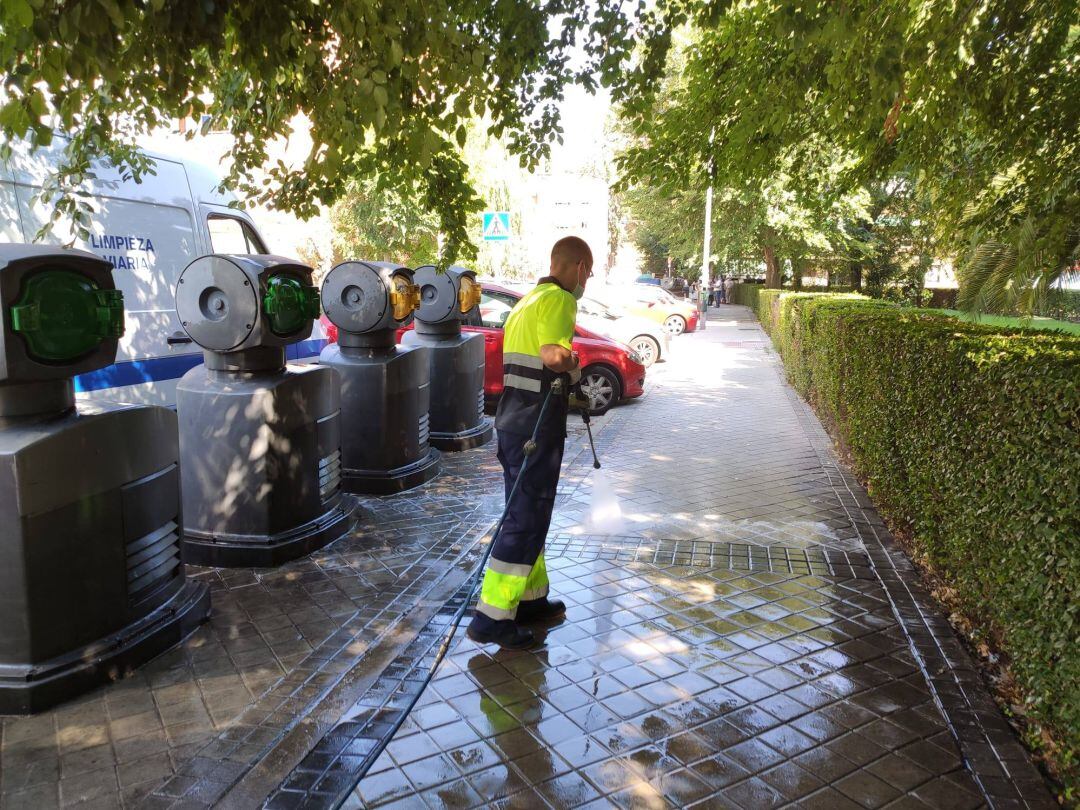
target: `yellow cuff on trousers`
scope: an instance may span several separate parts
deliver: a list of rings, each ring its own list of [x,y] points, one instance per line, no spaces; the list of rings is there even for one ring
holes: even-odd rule
[[[521,601],[546,597],[549,591],[548,578],[544,558],[541,553],[534,565],[530,566],[490,559],[483,581],[480,598],[477,610],[495,620],[512,619],[516,617],[517,606]]]

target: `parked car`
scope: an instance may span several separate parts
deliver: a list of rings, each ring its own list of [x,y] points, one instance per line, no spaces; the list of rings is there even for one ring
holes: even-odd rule
[[[646,368],[667,355],[670,347],[669,332],[660,325],[651,320],[627,313],[618,307],[610,306],[596,299],[585,297],[578,301],[578,324],[586,328],[629,346],[639,354]]]
[[[661,325],[670,335],[675,336],[687,331],[695,331],[698,325],[699,315],[697,307],[691,302],[677,299],[667,291],[653,285],[635,283],[621,287],[607,287],[592,293],[593,297],[622,306],[628,313],[645,318]]]
[[[591,415],[600,415],[622,400],[642,396],[646,371],[642,357],[631,347],[603,335],[578,322],[572,345],[580,357],[582,373],[582,390],[592,401]],[[503,391],[502,368],[503,324],[514,306],[524,293],[500,285],[483,283],[481,304],[468,315],[463,330],[479,332],[484,335],[486,352],[485,397],[490,401],[496,401]]]

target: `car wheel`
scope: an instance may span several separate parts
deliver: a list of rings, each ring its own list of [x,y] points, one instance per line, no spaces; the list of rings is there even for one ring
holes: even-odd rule
[[[593,416],[598,416],[604,414],[621,399],[622,391],[621,381],[615,372],[603,366],[590,366],[583,371],[580,383],[581,391],[588,399],[591,405],[589,413]]]
[[[682,334],[687,329],[687,321],[680,315],[671,315],[664,321],[664,327],[671,335],[676,336]]]
[[[660,356],[661,348],[658,342],[653,338],[647,335],[639,335],[631,340],[629,345],[636,351],[643,361],[643,365],[647,368],[652,366]]]

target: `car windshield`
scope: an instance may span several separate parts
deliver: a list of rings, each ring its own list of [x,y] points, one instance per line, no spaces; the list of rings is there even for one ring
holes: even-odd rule
[[[669,303],[670,294],[658,287],[638,284],[634,288],[631,293],[632,297],[639,301],[648,301]]]
[[[668,304],[672,304],[676,303],[676,298],[668,292],[663,290],[657,290],[657,299],[662,302]]]
[[[601,302],[594,299],[583,298],[578,301],[578,306],[579,312],[595,317],[604,318],[611,320],[615,320],[618,316],[612,312],[610,308]]]

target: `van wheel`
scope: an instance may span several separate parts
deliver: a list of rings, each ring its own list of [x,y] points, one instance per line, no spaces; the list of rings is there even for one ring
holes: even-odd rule
[[[661,348],[658,342],[653,338],[648,335],[639,335],[631,340],[629,345],[636,351],[643,361],[643,365],[647,368],[652,366],[660,356]]]
[[[583,371],[580,385],[582,393],[587,397],[591,405],[589,412],[591,416],[600,416],[607,412],[614,404],[618,403],[622,395],[622,386],[621,381],[615,372],[603,366],[596,365],[588,367]]]
[[[664,327],[671,335],[675,336],[683,334],[687,327],[687,321],[680,315],[671,315],[664,321]]]

